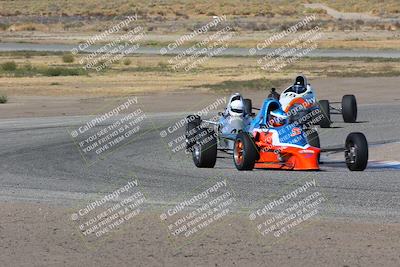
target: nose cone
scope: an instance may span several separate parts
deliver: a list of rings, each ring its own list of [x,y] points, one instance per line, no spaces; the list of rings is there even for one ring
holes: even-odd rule
[[[319,162],[320,148],[310,147],[309,148],[301,150],[299,150],[295,157],[295,165],[294,170],[319,170]]]

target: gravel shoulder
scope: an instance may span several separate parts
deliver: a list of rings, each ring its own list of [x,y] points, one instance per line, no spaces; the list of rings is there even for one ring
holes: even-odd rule
[[[100,240],[89,243],[84,239],[78,229],[71,226],[69,209],[65,207],[36,204],[2,202],[0,213],[1,234],[0,239],[0,255],[3,266],[178,266],[266,266],[311,266],[397,266],[400,260],[398,236],[400,224],[382,224],[344,220],[326,220],[322,218],[308,222],[307,225],[299,225],[297,229],[278,239],[266,239],[255,233],[254,226],[250,225],[248,218],[239,214],[230,215],[210,229],[205,229],[204,234],[180,247],[176,247],[168,237],[167,228],[160,221],[156,213],[148,212],[142,214],[130,223],[113,232],[104,240]]]
[[[89,115],[99,109],[111,105],[129,96],[102,96],[100,95],[95,97],[86,95],[62,96],[37,96],[15,95],[10,94],[8,103],[4,105],[0,105],[0,118],[42,117],[59,116]],[[331,101],[341,101],[341,97],[346,94],[353,94],[357,97],[358,105],[366,105],[380,103],[383,105],[387,104],[400,103],[400,98],[396,94],[400,81],[400,77],[383,77],[359,78],[310,78],[310,81],[316,92],[318,99],[328,99]],[[172,112],[193,111],[199,106],[203,105],[205,106],[219,98],[228,96],[230,94],[216,90],[200,90],[181,90],[161,92],[151,91],[144,93],[128,94],[137,96],[140,100],[140,105],[146,108],[147,112]],[[261,105],[262,102],[269,93],[269,88],[253,91],[241,92],[247,97],[253,99],[253,106]],[[278,91],[284,91],[282,86]],[[193,102],[196,102],[196,107],[193,106]]]

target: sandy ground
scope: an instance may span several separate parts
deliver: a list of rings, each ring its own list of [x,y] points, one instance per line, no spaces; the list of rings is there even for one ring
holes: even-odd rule
[[[398,236],[400,228],[400,224],[361,223],[356,221],[316,219],[303,225],[299,225],[285,236],[278,238],[265,238],[255,232],[254,227],[244,215],[230,215],[209,228],[204,229],[201,235],[178,245],[168,237],[167,227],[159,219],[156,212],[145,212],[105,237],[89,242],[84,238],[76,227],[71,224],[70,210],[64,207],[39,204],[7,203],[2,202],[0,221],[1,228],[0,241],[0,256],[3,266],[178,266],[316,266],[397,266],[400,260]]]
[[[313,4],[305,4],[305,7],[318,9],[322,9],[326,10],[328,15],[331,16],[336,19],[355,20],[359,19],[362,20],[378,20],[383,18],[366,13],[359,13],[351,12],[353,13],[341,12],[336,10],[327,6],[327,5],[319,3],[315,3]]]
[[[389,31],[383,30],[367,29],[369,30],[352,31],[354,30],[340,31],[326,30],[320,40],[318,40],[319,48],[353,48],[376,49],[399,49],[399,32],[397,28]],[[29,32],[25,31],[19,32],[0,31],[0,39],[4,42],[10,43],[17,42],[51,44],[75,44],[86,41],[91,37],[97,32],[84,32],[80,31],[74,32],[66,31],[38,32],[40,31]],[[239,35],[235,35],[229,42],[231,47],[255,47],[259,42],[273,36],[274,32],[268,32],[262,31],[258,32],[248,31],[242,31]],[[183,33],[151,33],[149,32],[146,39],[146,43],[155,43],[160,46],[165,46],[181,37]],[[284,38],[273,43],[271,47],[279,47],[304,33],[300,32],[293,34],[288,38]],[[192,38],[193,43],[202,40],[204,36]],[[110,42],[115,35],[102,41]],[[349,15],[357,17],[360,13],[352,14]],[[350,13],[345,13],[346,17]]]
[[[129,95],[134,95],[139,97],[139,104],[146,108],[147,112],[173,112],[192,111],[196,109],[193,106],[193,100],[196,99],[200,106],[209,104],[221,97],[229,96],[229,93],[215,91],[203,90],[184,89],[175,91],[146,93],[131,93],[119,96],[97,96],[95,97],[86,95],[64,96],[36,96],[10,95],[8,104],[0,105],[0,118],[33,117],[37,117],[73,115],[87,115],[95,113],[98,108],[111,105],[120,99],[124,99]],[[331,101],[341,101],[342,96],[346,94],[353,94],[357,97],[358,105],[381,103],[396,103],[400,102],[400,97],[393,93],[397,92],[400,81],[400,77],[372,77],[370,78],[318,78],[309,80],[315,89],[318,99],[328,99]],[[260,105],[263,100],[269,93],[269,87],[262,90],[240,92],[247,97],[253,99],[253,106]],[[277,91],[283,91],[285,85]]]

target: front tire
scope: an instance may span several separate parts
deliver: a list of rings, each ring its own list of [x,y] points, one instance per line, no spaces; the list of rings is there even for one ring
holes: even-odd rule
[[[351,133],[346,138],[345,150],[345,154],[346,164],[350,171],[362,171],[366,169],[368,162],[369,153],[368,150],[368,143],[364,134],[357,132]]]
[[[258,157],[258,152],[255,145],[253,141],[248,134],[242,132],[237,135],[234,145],[234,150],[233,157],[234,163],[237,169],[241,171],[246,170],[252,170]]]
[[[196,141],[192,148],[192,156],[194,164],[199,168],[212,168],[215,166],[217,157],[217,142],[214,130],[207,128],[200,128],[197,132]]]
[[[319,102],[320,110],[322,114],[322,117],[319,123],[321,128],[329,128],[331,123],[330,116],[330,105],[328,100],[320,100]]]
[[[186,148],[187,150],[191,150],[196,141],[195,138],[201,123],[201,117],[197,115],[190,115],[186,117],[187,122],[185,134],[186,142]]]
[[[356,99],[354,95],[344,95],[342,99],[342,115],[345,123],[352,123],[356,122],[357,118],[357,104]]]

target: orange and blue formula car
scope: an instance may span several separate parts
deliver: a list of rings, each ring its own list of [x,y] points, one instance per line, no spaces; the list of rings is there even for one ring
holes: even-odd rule
[[[192,153],[193,160],[196,166],[202,168],[213,168],[216,162],[218,150],[233,155],[233,162],[238,170],[251,170],[255,168],[271,169],[315,171],[320,169],[319,162],[321,148],[311,146],[301,124],[290,122],[279,101],[268,97],[264,102],[257,114],[249,113],[251,102],[243,106],[243,120],[241,124],[237,123],[238,116],[235,123],[241,127],[231,127],[232,132],[225,132],[221,130],[227,128],[226,124],[231,122],[225,118],[223,113],[218,122],[203,120],[197,116],[191,115],[186,129],[187,145],[187,150]],[[346,164],[351,171],[361,171],[366,168],[368,160],[368,143],[363,133],[350,133],[347,138],[344,149]],[[235,112],[241,113],[240,105],[235,105]],[[244,101],[240,96],[235,99]],[[214,126],[206,126],[206,124]]]

